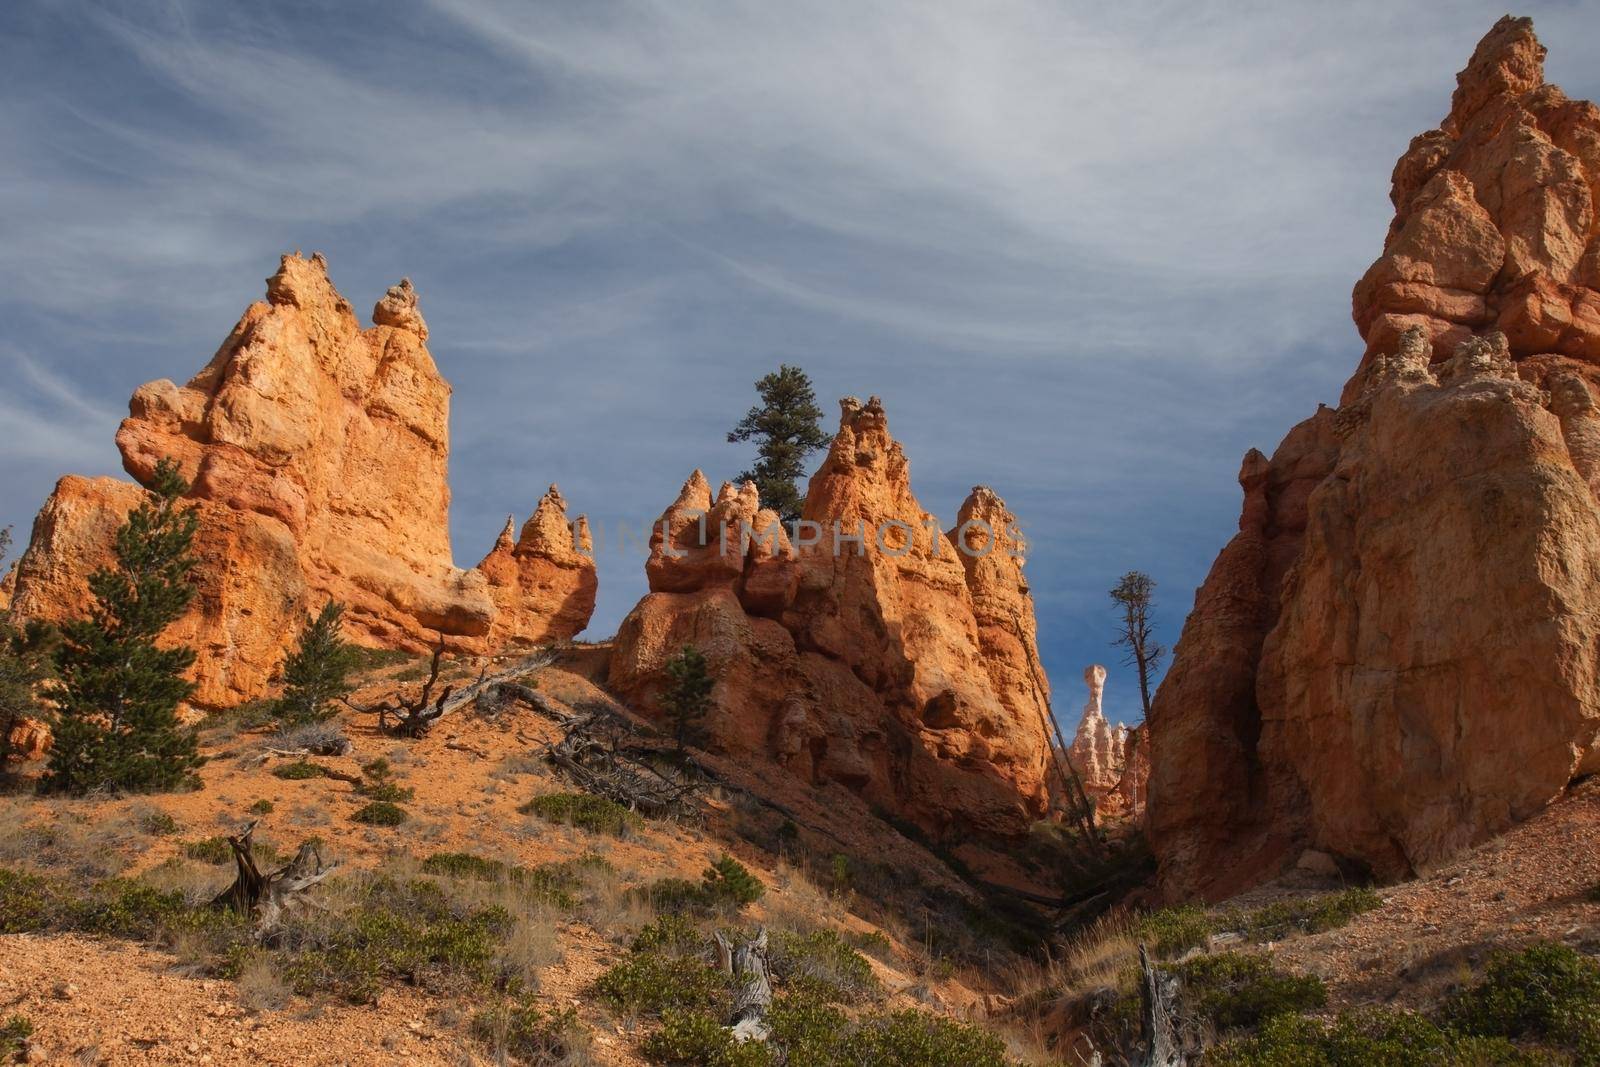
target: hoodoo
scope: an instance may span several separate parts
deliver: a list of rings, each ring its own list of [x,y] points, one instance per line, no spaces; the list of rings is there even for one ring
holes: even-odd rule
[[[195,704],[224,707],[263,694],[306,615],[330,598],[346,603],[348,632],[365,644],[419,649],[439,635],[462,650],[570,637],[586,626],[594,599],[594,564],[576,550],[559,493],[548,494],[516,544],[471,571],[453,566],[447,525],[448,387],[425,345],[428,332],[409,279],[393,287],[373,310],[374,327],[361,329],[351,305],[335,290],[320,256],[285,255],[263,301],[251,305],[206,367],[183,387],[162,379],[137,389],[116,438],[126,470],[142,484],[163,456],[177,459],[201,521],[195,547],[198,596],[168,636],[197,649]],[[89,573],[109,561],[113,534],[142,496],[141,485],[113,478],[63,477],[35,520],[29,546],[17,566],[13,602],[17,618],[65,618],[87,610]]]
[[[703,651],[717,676],[716,709],[706,726],[718,748],[773,758],[805,781],[839,781],[862,793],[871,803],[937,832],[975,828],[1014,835],[1046,809],[1046,683],[1038,662],[1032,601],[1022,575],[1023,545],[1003,501],[985,486],[976,488],[960,510],[958,526],[946,533],[912,495],[905,452],[890,435],[881,402],[846,399],[829,455],[810,483],[796,544],[760,504],[755,487],[724,485],[716,495],[697,470],[659,521],[646,568],[650,590],[620,627],[609,675],[612,687],[642,709],[656,708],[666,660],[687,643]]]
[[[1354,317],[1367,349],[1336,410],[1324,408],[1292,430],[1270,458],[1252,449],[1239,472],[1245,498],[1239,528],[1201,587],[1151,714],[1150,834],[1169,893],[1219,896],[1271,875],[1311,847],[1390,878],[1421,870],[1541,809],[1578,776],[1600,769],[1600,505],[1600,435],[1594,398],[1600,374],[1600,111],[1546,83],[1531,20],[1505,17],[1491,29],[1459,76],[1450,111],[1440,127],[1416,137],[1393,171],[1394,218],[1382,255],[1354,288]]]

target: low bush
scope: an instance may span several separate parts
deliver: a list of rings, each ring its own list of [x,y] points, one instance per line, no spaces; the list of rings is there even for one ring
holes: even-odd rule
[[[179,828],[178,824],[173,816],[165,812],[153,809],[145,812],[139,817],[140,827],[146,834],[153,836],[168,836],[178,832]]]
[[[635,953],[653,952],[676,956],[702,955],[707,945],[707,939],[698,927],[684,915],[669,913],[658,917],[639,931],[631,943],[631,950]]]
[[[843,1039],[833,1058],[822,1062],[835,1063],[843,1067],[1008,1067],[1010,1062],[1002,1039],[977,1027],[918,1010],[906,1010],[891,1014],[868,1017]]]
[[[700,883],[676,877],[660,879],[634,891],[660,912],[708,915],[735,912],[764,895],[765,886],[757,877],[731,856],[724,855],[704,870]]]
[[[29,1039],[35,1030],[32,1024],[26,1017],[19,1014],[13,1014],[4,1023],[0,1023],[0,1062],[7,1062],[21,1059],[25,1051]]]
[[[867,960],[831,929],[823,928],[807,934],[779,931],[771,939],[770,960],[773,977],[782,982],[810,990],[817,998],[834,1003],[855,1003],[865,998],[875,998],[882,994],[881,985]]]
[[[408,820],[408,814],[395,803],[385,800],[375,800],[367,804],[355,812],[351,817],[353,821],[367,825],[390,827],[399,825]]]
[[[1288,1013],[1265,1021],[1257,1035],[1228,1042],[1206,1053],[1206,1067],[1478,1067],[1553,1067],[1551,1060],[1543,1055],[1521,1051],[1504,1039],[1463,1036],[1441,1028],[1423,1016],[1401,1012],[1372,1011],[1346,1015],[1331,1023]]]
[[[537,796],[519,809],[523,813],[536,815],[548,821],[566,823],[593,833],[600,833],[621,837],[643,823],[637,814],[606,798],[588,794],[556,793]]]
[[[755,902],[765,893],[765,886],[760,880],[732,856],[724,854],[703,872],[703,890],[709,902],[714,906],[725,906],[735,910]]]
[[[275,808],[274,803],[269,799],[262,798],[251,804],[248,810],[252,813],[262,815],[271,813]]]
[[[313,916],[290,924],[280,939],[287,948],[280,959],[283,976],[295,993],[307,994],[326,989],[357,1003],[373,1003],[386,978],[432,988],[482,986],[497,979],[494,963],[499,945],[513,925],[513,917],[502,908],[457,909],[437,885],[421,878],[402,883],[385,876],[361,885],[356,906],[338,917]]]
[[[1535,1041],[1571,1052],[1580,1064],[1600,1064],[1600,963],[1558,942],[1539,942],[1517,951],[1501,952],[1492,957],[1478,983],[1453,995],[1444,1006],[1443,1020],[1463,1033],[1479,1036]]]
[[[772,1049],[766,1044],[758,1042],[741,1043],[715,1018],[703,1012],[670,1010],[663,1015],[662,1027],[643,1042],[640,1050],[651,1062],[678,1067],[768,1067],[775,1062]],[[791,1059],[795,1067],[803,1067],[803,1061]]]
[[[1159,910],[1140,917],[1135,923],[1134,934],[1136,940],[1147,943],[1152,954],[1158,958],[1169,958],[1204,944],[1209,936],[1216,930],[1216,920],[1203,908],[1197,905],[1188,904]]]
[[[325,776],[325,769],[320,765],[303,759],[273,767],[270,773],[275,777],[286,780],[306,780]]]
[[[698,957],[669,955],[656,952],[645,952],[631,955],[602,974],[596,984],[597,994],[617,1009],[648,1014],[658,1014],[668,1009],[706,1009],[717,1003],[728,992],[725,977]]]
[[[512,1056],[525,1063],[538,1065],[570,1062],[587,1052],[593,1043],[590,1033],[578,1020],[576,1009],[544,1010],[527,997],[506,1000],[474,1016],[471,1025],[472,1034],[487,1046],[497,1057]]]
[[[1265,957],[1240,953],[1222,953],[1213,955],[1201,955],[1170,968],[1182,979],[1185,1002],[1220,1031],[1252,1028],[1277,1015],[1310,1011],[1324,1006],[1327,998],[1324,983],[1315,976],[1293,975],[1276,970]]]
[[[1381,907],[1382,899],[1372,888],[1359,887],[1304,899],[1279,901],[1242,917],[1230,916],[1225,925],[1241,929],[1247,937],[1258,942],[1279,939],[1294,933],[1315,933],[1342,927],[1360,914]]]
[[[615,867],[602,856],[590,853],[568,860],[543,864],[531,869],[463,852],[444,852],[429,856],[422,863],[422,872],[460,880],[513,883],[526,888],[533,897],[568,911],[577,906],[576,892],[591,878],[615,874]]]
[[[226,837],[220,836],[213,836],[207,838],[186,842],[182,846],[183,855],[190,859],[214,865],[223,865],[232,861],[232,849]]]
[[[414,798],[415,792],[414,788],[400,786],[392,780],[393,770],[387,759],[380,757],[361,766],[363,781],[355,787],[357,793],[374,801],[393,803],[405,802]]]

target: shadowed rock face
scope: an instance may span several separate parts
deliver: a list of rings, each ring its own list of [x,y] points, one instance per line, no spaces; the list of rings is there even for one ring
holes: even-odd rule
[[[197,648],[195,704],[225,706],[263,694],[306,615],[330,597],[347,604],[347,631],[366,644],[421,648],[438,632],[461,650],[571,636],[586,625],[594,596],[594,566],[575,552],[558,493],[546,498],[508,566],[493,555],[483,569],[461,570],[452,565],[448,531],[448,386],[423,343],[428,333],[409,280],[393,287],[373,311],[377,326],[362,330],[349,304],[329,283],[323,258],[288,255],[267,284],[267,300],[251,305],[207,366],[183,387],[161,380],[139,387],[116,437],[126,470],[145,483],[163,456],[177,459],[200,517],[196,602],[169,636]],[[14,606],[19,617],[67,618],[89,605],[87,574],[109,561],[113,532],[142,497],[140,486],[115,479],[67,476],[57,486],[38,517],[16,575]]]
[[[1150,833],[1168,894],[1221,896],[1272,875],[1307,846],[1340,854],[1392,879],[1422,869],[1540,809],[1578,775],[1600,768],[1600,688],[1595,675],[1600,646],[1600,514],[1596,498],[1600,437],[1593,392],[1600,379],[1600,303],[1595,198],[1600,170],[1600,112],[1542,82],[1542,48],[1528,20],[1503,18],[1463,70],[1446,122],[1415,140],[1394,171],[1395,219],[1383,255],[1355,287],[1355,316],[1368,348],[1336,411],[1324,408],[1292,430],[1270,459],[1252,449],[1239,475],[1245,498],[1239,528],[1202,585],[1151,713]]]
[[[701,648],[718,678],[715,710],[706,724],[718,748],[772,758],[803,779],[842,781],[877,805],[934,831],[1020,832],[1046,809],[1045,681],[1037,659],[1032,602],[1021,574],[1022,547],[1013,518],[993,492],[978,486],[961,509],[957,528],[945,533],[910,492],[908,463],[876,397],[865,404],[847,398],[830,454],[810,483],[798,545],[761,509],[754,485],[724,485],[716,496],[697,470],[656,527],[647,572],[651,591],[622,622],[610,668],[611,685],[645,710],[657,708],[665,661],[687,643]],[[771,539],[740,541],[740,522],[757,531],[773,528]],[[964,536],[971,555],[956,551],[956,537]]]

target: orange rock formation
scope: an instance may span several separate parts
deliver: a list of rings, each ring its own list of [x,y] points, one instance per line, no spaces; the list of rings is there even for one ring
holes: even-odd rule
[[[1046,810],[1046,683],[1038,664],[1032,603],[1021,572],[1023,545],[1002,500],[978,486],[962,507],[957,528],[944,532],[911,493],[906,455],[889,434],[882,405],[848,398],[828,457],[811,481],[795,543],[760,504],[754,485],[724,485],[715,497],[697,470],[656,527],[646,569],[650,591],[621,624],[610,668],[611,687],[645,710],[656,708],[666,660],[687,643],[703,651],[718,678],[709,732],[722,749],[773,758],[802,779],[842,781],[872,802],[937,832],[975,829],[1015,834]]]
[[[178,460],[200,518],[195,604],[169,635],[197,649],[195,704],[223,707],[263,694],[306,615],[330,597],[347,604],[346,629],[364,644],[420,649],[438,633],[465,650],[570,637],[586,625],[594,599],[594,565],[576,552],[559,493],[547,495],[518,542],[471,571],[452,566],[447,523],[448,387],[424,344],[428,333],[409,280],[391,288],[374,310],[375,327],[362,330],[350,305],[331,285],[322,256],[287,255],[267,285],[267,300],[251,305],[207,366],[184,387],[161,379],[137,389],[116,438],[127,472],[143,483],[165,455]],[[110,478],[64,477],[35,520],[31,541],[17,568],[13,609],[19,618],[72,616],[88,607],[87,574],[110,560],[112,534],[143,495],[139,485]]]
[[[1593,393],[1600,381],[1600,110],[1542,82],[1542,49],[1527,19],[1504,18],[1483,41],[1462,74],[1445,123],[1415,140],[1394,171],[1395,220],[1384,253],[1355,288],[1354,312],[1368,349],[1337,411],[1324,408],[1292,430],[1270,459],[1252,449],[1239,473],[1245,500],[1239,528],[1201,587],[1151,714],[1150,834],[1168,893],[1221,895],[1272,874],[1308,846],[1338,854],[1389,878],[1420,870],[1540,809],[1577,776],[1600,769],[1600,506],[1600,426]]]

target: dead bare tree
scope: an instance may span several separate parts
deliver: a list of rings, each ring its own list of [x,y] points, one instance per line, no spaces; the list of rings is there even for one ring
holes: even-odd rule
[[[565,735],[555,744],[546,743],[546,758],[582,790],[604,797],[651,817],[680,817],[690,814],[701,784],[692,768],[676,762],[664,773],[650,758],[662,754],[650,746],[623,742],[632,739],[632,729],[612,714],[593,713],[567,718]]]
[[[435,701],[433,693],[438,682],[445,645],[441,634],[432,653],[428,676],[416,698],[407,698],[403,691],[378,704],[367,706],[359,705],[345,698],[344,703],[359,713],[377,715],[377,725],[380,730],[399,736],[415,739],[425,735],[437,719],[443,715],[454,687],[446,685]],[[395,721],[391,726],[389,720],[392,715]]]
[[[767,962],[768,935],[765,927],[761,927],[755,938],[736,946],[721,930],[713,931],[720,969],[733,980],[734,988],[734,1003],[728,1025],[737,1041],[766,1041],[770,1035],[770,1028],[764,1019],[774,1000]]]
[[[211,901],[211,908],[231,911],[254,918],[256,938],[265,940],[277,929],[286,913],[301,907],[318,906],[304,894],[331,875],[339,864],[323,865],[319,850],[310,842],[303,843],[292,860],[273,871],[262,874],[253,854],[252,836],[260,820],[252,820],[242,833],[228,837],[237,872],[235,881]]]

